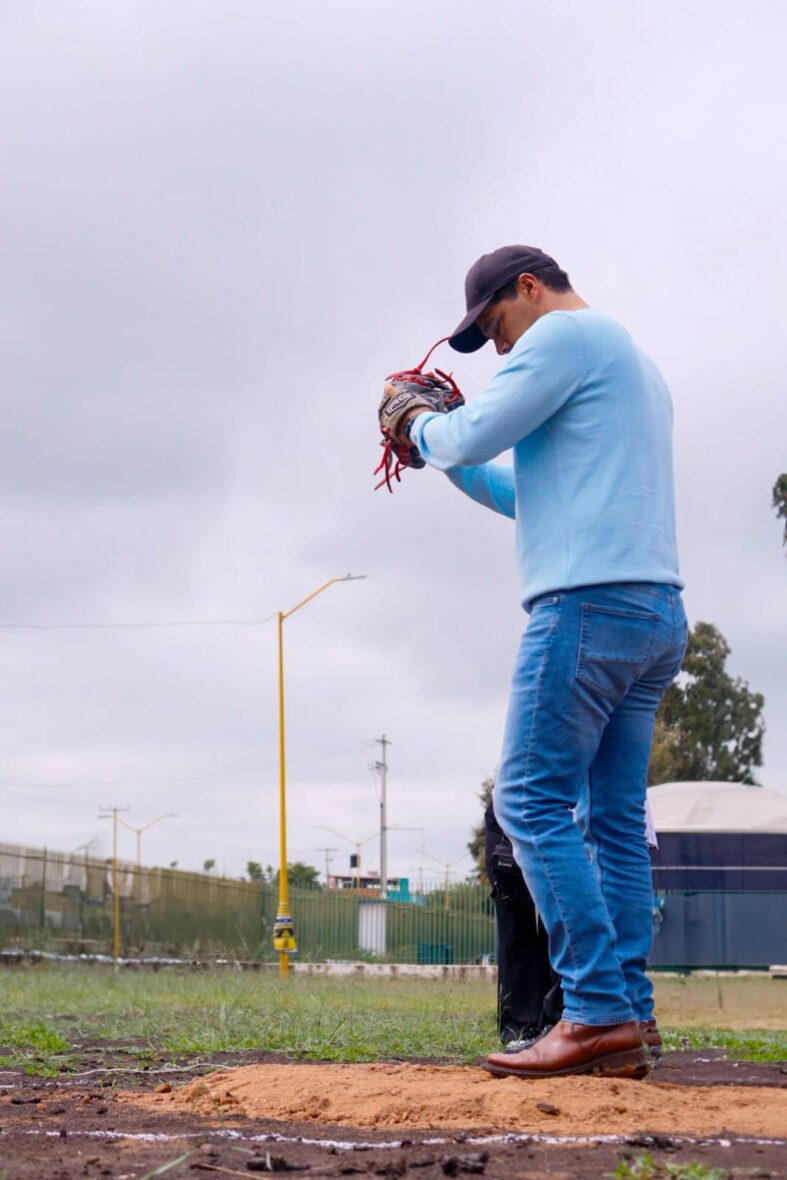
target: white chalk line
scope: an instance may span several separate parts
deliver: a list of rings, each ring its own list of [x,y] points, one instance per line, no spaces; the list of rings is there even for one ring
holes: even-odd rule
[[[726,1148],[734,1145],[787,1146],[787,1139],[744,1136],[726,1137],[704,1137],[672,1136],[646,1133],[626,1135],[575,1135],[561,1136],[538,1133],[509,1133],[481,1136],[468,1136],[460,1140],[448,1137],[432,1137],[419,1140],[407,1140],[407,1146],[428,1146],[532,1143],[548,1145],[626,1145],[635,1140],[643,1145],[657,1147],[662,1140],[680,1146],[718,1146]],[[213,1129],[209,1131],[174,1134],[147,1132],[127,1132],[115,1130],[68,1130],[67,1137],[80,1137],[114,1141],[125,1139],[140,1142],[178,1142],[189,1139],[207,1140],[213,1138],[252,1143],[269,1142],[295,1144],[347,1151],[394,1150],[402,1148],[403,1140],[380,1141],[346,1141],[293,1136],[272,1132],[251,1135],[230,1129]],[[63,1138],[60,1131],[31,1128],[6,1128],[5,1133],[56,1138]]]

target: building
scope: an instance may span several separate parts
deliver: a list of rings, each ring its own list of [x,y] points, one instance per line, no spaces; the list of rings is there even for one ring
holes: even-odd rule
[[[343,874],[330,874],[327,879],[327,889],[343,889],[367,891],[372,891],[379,896],[381,888],[381,884],[379,871],[369,870],[368,872]],[[403,902],[410,901],[409,878],[387,877],[387,890],[389,899]]]

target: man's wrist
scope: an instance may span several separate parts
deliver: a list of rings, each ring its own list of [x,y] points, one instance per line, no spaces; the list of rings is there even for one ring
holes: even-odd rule
[[[411,436],[413,427],[417,418],[428,411],[424,409],[420,409],[409,412],[402,427],[402,435],[411,445],[415,445],[412,441]]]

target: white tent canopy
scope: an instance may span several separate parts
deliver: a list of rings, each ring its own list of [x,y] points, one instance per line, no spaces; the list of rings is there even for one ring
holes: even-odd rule
[[[657,833],[676,832],[787,833],[787,793],[763,787],[727,782],[703,782],[665,783],[649,788],[648,797]]]

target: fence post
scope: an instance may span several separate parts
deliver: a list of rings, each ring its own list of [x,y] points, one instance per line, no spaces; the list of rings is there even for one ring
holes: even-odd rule
[[[46,925],[46,877],[47,855],[46,847],[44,847],[42,854],[42,880],[41,903],[40,924],[42,935],[45,933]]]
[[[80,890],[79,931],[79,938],[84,942],[86,937],[85,930],[85,916],[88,909],[89,887],[89,864],[88,849],[86,845],[84,854],[85,868],[84,891]]]

